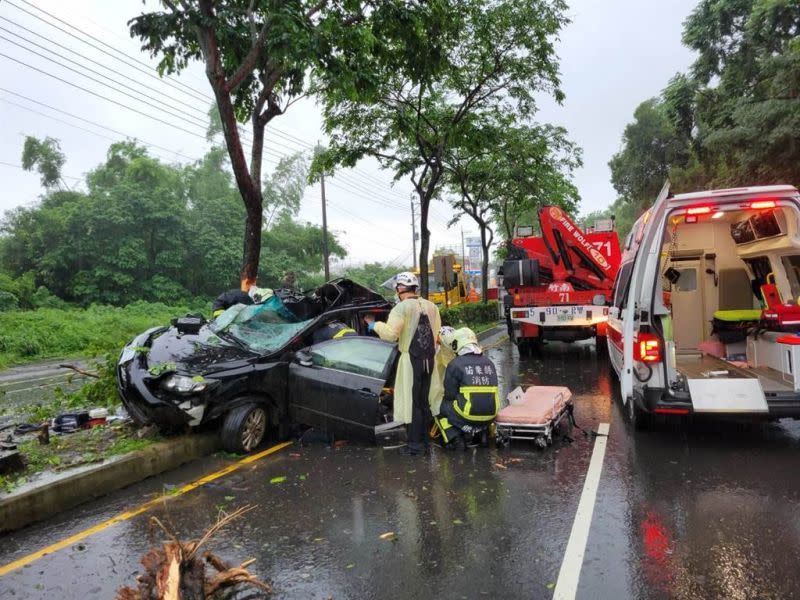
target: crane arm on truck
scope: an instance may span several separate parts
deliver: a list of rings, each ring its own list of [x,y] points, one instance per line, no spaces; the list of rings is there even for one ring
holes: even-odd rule
[[[540,209],[538,213],[544,243],[552,259],[553,279],[557,281],[571,281],[581,284],[588,284],[590,288],[603,289],[611,289],[617,271],[605,256],[587,239],[587,235],[579,228],[562,209],[554,206],[545,206]]]

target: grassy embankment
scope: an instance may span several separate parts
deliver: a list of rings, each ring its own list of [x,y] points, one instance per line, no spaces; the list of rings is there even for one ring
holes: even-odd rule
[[[51,395],[32,405],[20,406],[5,405],[0,397],[0,414],[13,409],[11,416],[40,424],[61,413],[85,408],[106,407],[113,409],[119,402],[114,381],[114,366],[121,347],[137,334],[153,326],[168,324],[173,317],[196,311],[208,312],[208,307],[168,306],[161,304],[138,302],[125,307],[93,306],[86,309],[77,308],[0,312],[0,368],[57,357],[92,357],[95,363],[88,368],[98,373],[99,379],[91,379],[77,391],[68,393],[56,388]],[[42,445],[32,436],[18,445],[26,467],[22,472],[0,477],[0,491],[9,492],[42,471],[58,471],[140,449],[152,443],[154,439],[138,439],[130,426],[107,425],[63,436],[51,436],[49,445]]]
[[[87,356],[94,357],[119,349],[134,336],[150,327],[169,324],[171,318],[200,310],[208,314],[210,307],[169,306],[157,303],[137,302],[125,307],[98,306],[94,305],[84,309],[78,308],[56,309],[42,308],[37,310],[0,312],[0,368],[52,358]]]

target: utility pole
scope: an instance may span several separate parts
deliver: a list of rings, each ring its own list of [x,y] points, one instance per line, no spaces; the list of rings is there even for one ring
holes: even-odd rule
[[[417,262],[416,239],[417,239],[416,226],[415,207],[413,194],[412,192],[411,201],[412,229],[412,236],[413,258],[413,266],[415,271],[417,268]]]
[[[466,262],[465,243],[463,227],[463,224],[461,227],[461,233],[462,255],[462,273],[466,273]]]
[[[326,282],[330,280],[329,251],[328,250],[328,233],[326,207],[325,184],[324,172],[320,177],[321,185],[322,222],[323,232],[323,244],[324,266],[324,276]]]

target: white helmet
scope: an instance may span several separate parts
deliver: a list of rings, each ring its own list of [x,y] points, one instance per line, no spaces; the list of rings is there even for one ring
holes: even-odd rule
[[[455,350],[453,346],[455,330],[453,327],[447,326],[442,326],[439,332],[439,338],[442,345]]]
[[[400,286],[408,288],[419,288],[419,281],[417,275],[411,272],[401,272],[394,277],[394,281],[395,289]]]

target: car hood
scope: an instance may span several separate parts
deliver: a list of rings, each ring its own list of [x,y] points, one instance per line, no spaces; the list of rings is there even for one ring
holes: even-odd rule
[[[205,375],[217,371],[225,370],[245,364],[255,359],[258,355],[225,338],[225,334],[217,335],[205,324],[197,334],[179,333],[175,327],[171,327],[159,334],[155,333],[151,336],[147,356],[147,369],[153,376],[168,371],[175,371],[182,374]]]

